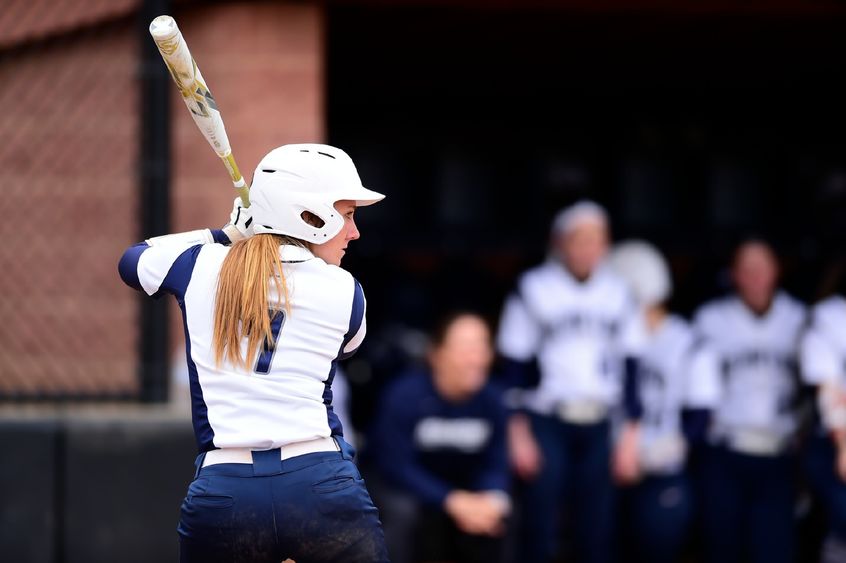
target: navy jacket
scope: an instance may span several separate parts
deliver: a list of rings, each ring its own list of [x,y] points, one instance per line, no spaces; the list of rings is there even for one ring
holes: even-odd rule
[[[471,398],[459,403],[449,403],[438,394],[428,371],[419,371],[401,377],[388,386],[383,396],[371,437],[369,452],[383,476],[391,483],[413,494],[424,504],[441,506],[447,494],[454,489],[478,491],[493,490],[509,492],[509,476],[506,439],[506,411],[500,392],[489,383]]]

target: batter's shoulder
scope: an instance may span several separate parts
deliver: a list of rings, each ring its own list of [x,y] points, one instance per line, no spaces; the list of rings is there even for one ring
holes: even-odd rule
[[[361,286],[351,273],[338,266],[331,265],[317,258],[310,260],[304,265],[311,273],[311,278],[322,286],[327,295],[353,295],[357,292],[362,292]]]
[[[351,273],[341,267],[328,264],[322,260],[316,258],[312,261],[317,268],[318,268],[322,275],[332,282],[340,284],[347,284],[355,282],[355,279]]]

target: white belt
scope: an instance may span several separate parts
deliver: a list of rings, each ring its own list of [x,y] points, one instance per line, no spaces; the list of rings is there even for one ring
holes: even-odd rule
[[[280,449],[281,460],[311,453],[333,451],[340,451],[338,444],[333,437],[324,437],[311,440],[284,445]],[[252,452],[256,450],[248,448],[224,448],[206,452],[202,467],[218,464],[229,463],[253,464]]]
[[[683,466],[686,456],[687,447],[683,437],[677,434],[666,434],[642,443],[639,454],[641,465],[646,474],[664,474],[676,472]]]
[[[753,430],[733,430],[729,432],[727,442],[728,448],[736,452],[749,455],[764,456],[774,456],[780,454],[784,449],[785,445],[785,441],[781,436],[767,431]]]
[[[606,405],[602,403],[594,401],[580,401],[578,402],[565,402],[559,403],[555,409],[555,412],[562,421],[573,424],[593,424],[605,419],[608,413],[608,409]]]

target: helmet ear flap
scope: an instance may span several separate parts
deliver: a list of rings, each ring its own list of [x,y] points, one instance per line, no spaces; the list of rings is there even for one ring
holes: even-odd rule
[[[300,209],[299,217],[301,228],[309,237],[301,239],[315,244],[323,244],[338,234],[343,226],[343,218],[338,211],[334,208],[334,204],[330,204],[314,200],[309,202],[306,202],[298,208]]]
[[[325,226],[325,221],[315,214],[305,209],[300,215],[303,221],[304,221],[311,226],[319,229]]]

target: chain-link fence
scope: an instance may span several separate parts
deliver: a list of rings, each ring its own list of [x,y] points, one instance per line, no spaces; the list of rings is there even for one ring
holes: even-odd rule
[[[9,0],[0,3],[0,164],[4,172],[0,258],[0,399],[135,398],[154,401],[166,399],[170,366],[184,365],[178,310],[144,299],[121,283],[116,267],[122,251],[136,240],[166,232],[219,226],[226,220],[234,194],[225,171],[189,117],[145,28],[154,15],[170,12],[176,17],[224,112],[229,136],[242,169],[248,173],[268,148],[295,141],[320,141],[323,135],[322,14],[319,3],[213,2],[150,0]],[[250,41],[222,42],[219,31],[223,27]]]
[[[132,397],[137,393],[137,296],[122,286],[115,269],[122,250],[138,234],[137,161],[139,152],[138,69],[138,37],[132,0],[113,2],[72,2],[64,3],[11,1],[0,12],[0,167],[3,171],[3,193],[0,203],[0,398]]]

